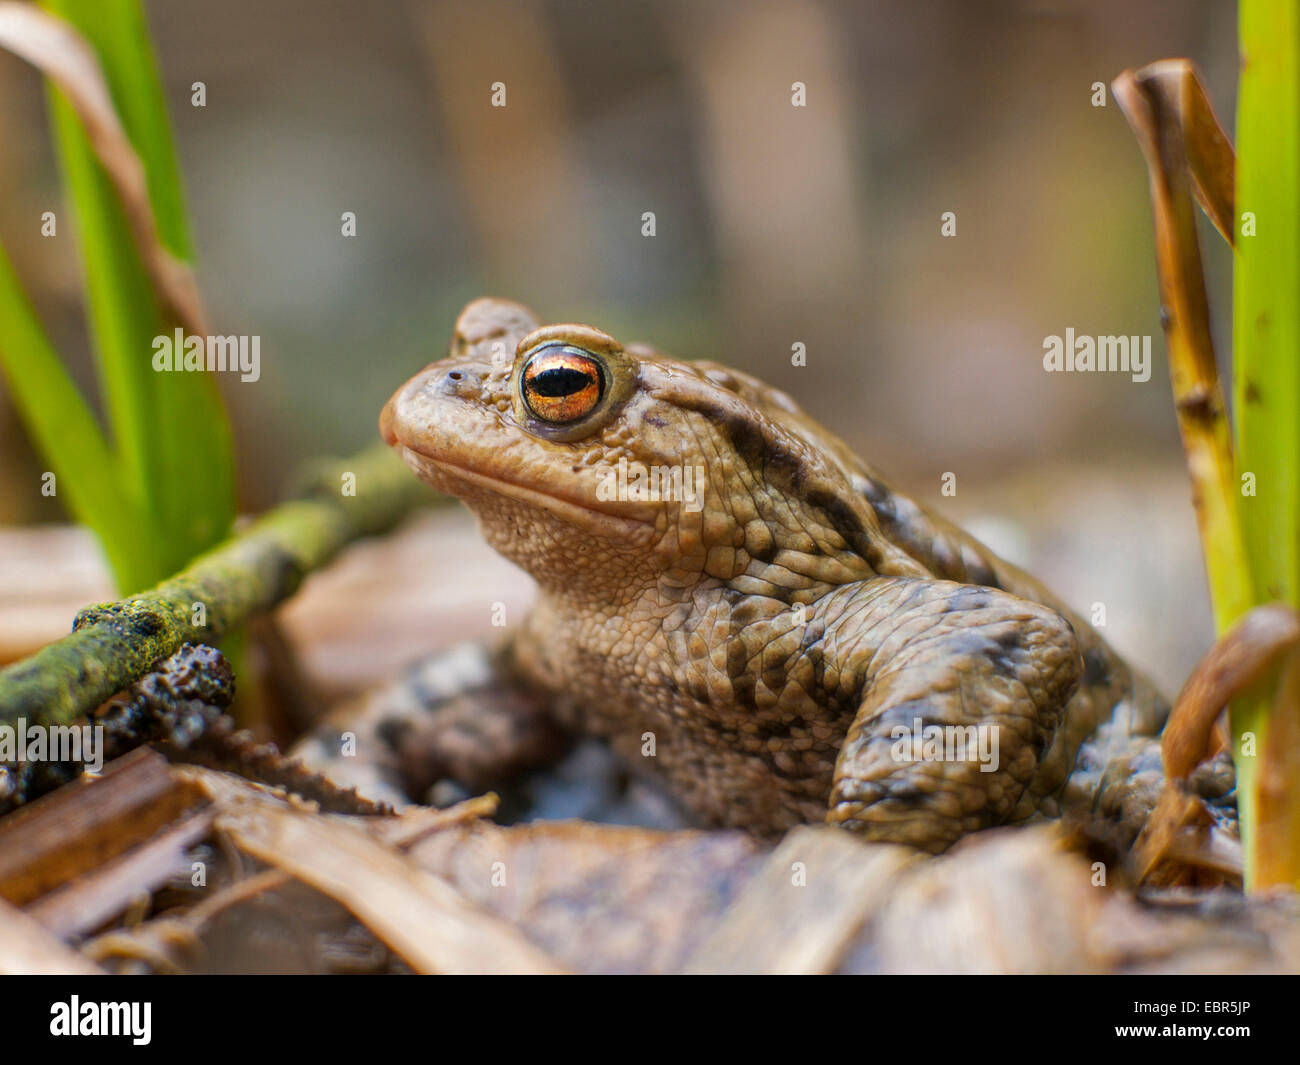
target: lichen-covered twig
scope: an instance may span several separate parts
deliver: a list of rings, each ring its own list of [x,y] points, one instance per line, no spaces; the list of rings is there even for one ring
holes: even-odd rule
[[[254,781],[289,791],[317,803],[325,812],[366,815],[391,814],[388,804],[374,802],[283,755],[275,745],[258,743],[250,732],[240,729],[224,711],[234,699],[235,681],[231,667],[217,649],[203,645],[185,644],[170,657],[154,664],[149,672],[95,710],[89,721],[102,730],[102,755],[111,760],[144,743],[155,743],[170,759],[234,773]],[[6,785],[0,794],[0,811],[27,802],[75,777],[82,770],[79,764],[38,762],[0,768],[0,780]]]
[[[365,451],[320,476],[303,497],[277,507],[236,536],[194,561],[186,570],[150,590],[117,602],[90,606],[77,616],[73,633],[0,672],[0,725],[15,725],[20,717],[29,725],[66,725],[86,714],[188,642],[210,644],[254,615],[270,609],[295,591],[307,574],[329,561],[341,548],[359,537],[385,532],[428,495],[385,447]]]

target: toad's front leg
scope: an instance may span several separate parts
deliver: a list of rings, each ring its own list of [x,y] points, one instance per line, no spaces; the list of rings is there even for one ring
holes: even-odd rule
[[[901,843],[938,853],[962,835],[1027,813],[1021,799],[1061,724],[1082,668],[1073,630],[1057,612],[999,590],[944,581],[882,578],[867,582],[827,603],[827,635],[842,682],[858,683],[858,709],[836,763],[827,820],[877,840]]]

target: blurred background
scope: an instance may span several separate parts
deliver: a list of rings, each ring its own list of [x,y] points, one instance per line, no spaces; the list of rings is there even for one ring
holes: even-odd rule
[[[1232,129],[1236,6],[1223,0],[755,2],[348,2],[344,0],[173,0],[148,4],[198,244],[200,279],[217,332],[261,335],[262,377],[256,384],[223,381],[238,444],[241,510],[259,512],[280,498],[303,459],[349,452],[374,440],[382,401],[418,367],[442,354],[458,307],[479,294],[519,298],[549,321],[590,321],[624,340],[644,339],[682,357],[718,359],[778,385],[901,485],[1037,573],[1082,611],[1106,604],[1106,635],[1173,692],[1211,638],[1205,588],[1161,339],[1146,174],[1137,145],[1113,100],[1093,107],[1094,84],[1159,58],[1187,55],[1199,65],[1223,122]],[[40,212],[62,208],[39,78],[24,63],[0,54],[0,232],[50,332],[88,392],[95,392],[74,241],[41,239]],[[1144,385],[1123,374],[1044,374],[1043,338],[1070,328],[1081,334],[1151,335],[1155,365]],[[0,390],[0,523],[17,527],[66,519],[38,490],[41,465]],[[1229,255],[1216,236],[1204,238],[1220,353],[1230,337]],[[939,499],[942,473],[957,474],[957,496]],[[791,83],[806,84],[807,107],[791,107]],[[207,107],[190,106],[193,82],[206,83]],[[342,212],[356,212],[356,237],[340,235]],[[491,107],[492,83],[505,82],[507,107]],[[941,215],[955,212],[957,235],[941,236]],[[806,344],[807,366],[790,364],[794,343]],[[643,213],[655,213],[656,235],[642,236]]]

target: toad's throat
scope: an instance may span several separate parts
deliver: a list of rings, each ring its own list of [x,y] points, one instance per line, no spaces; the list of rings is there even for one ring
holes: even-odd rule
[[[648,527],[654,524],[650,518],[639,518],[601,508],[586,500],[556,495],[489,473],[426,454],[408,445],[401,446],[403,458],[416,474],[451,495],[458,495],[456,481],[514,499],[529,506],[545,509],[563,520],[612,536],[643,535]]]

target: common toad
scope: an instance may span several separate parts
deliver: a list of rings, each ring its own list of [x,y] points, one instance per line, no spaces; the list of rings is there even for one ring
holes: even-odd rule
[[[550,713],[568,729],[603,736],[626,761],[651,763],[697,819],[772,836],[798,823],[828,821],[869,837],[938,852],[974,829],[1057,813],[1082,742],[1124,708],[1115,727],[1142,737],[1159,733],[1167,707],[1090,626],[1029,576],[901,493],[780,391],[712,362],[683,362],[584,325],[542,325],[529,310],[513,302],[484,298],[467,305],[457,321],[448,357],[425,368],[395,393],[381,416],[381,433],[425,482],[462,500],[476,514],[486,541],[535,577],[540,598],[508,643],[505,659],[515,678],[545,696]]]

